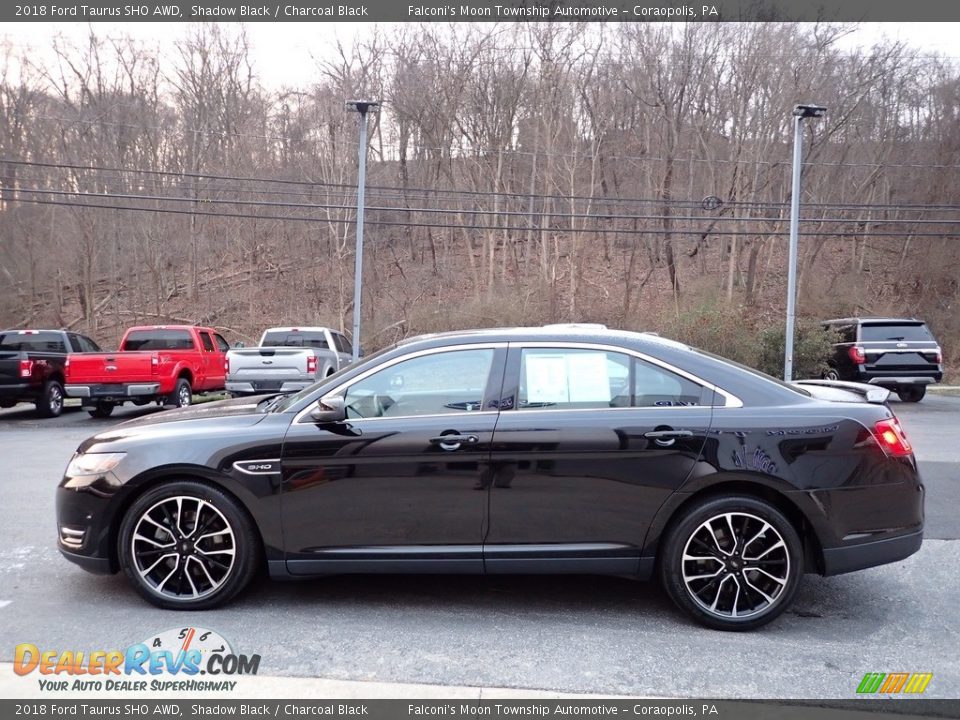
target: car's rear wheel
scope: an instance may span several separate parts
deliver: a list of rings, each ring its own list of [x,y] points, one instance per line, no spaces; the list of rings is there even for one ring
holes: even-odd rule
[[[839,380],[839,374],[837,370],[833,368],[830,368],[823,373],[823,379],[832,380]]]
[[[57,380],[50,380],[45,382],[40,395],[36,402],[36,407],[37,415],[44,418],[50,418],[57,417],[62,413],[64,401],[64,392],[63,385]]]
[[[254,575],[260,553],[259,538],[246,514],[237,502],[216,488],[198,482],[185,480],[167,483],[147,492],[135,501],[124,517],[119,534],[119,556],[121,566],[140,594],[153,604],[166,609],[202,610],[222,605],[243,589]]]
[[[92,409],[88,410],[89,415],[94,418],[103,419],[110,417],[115,407],[114,403],[106,401],[99,401]]]
[[[902,402],[918,402],[924,398],[926,391],[926,387],[921,385],[922,386],[904,387],[898,388],[896,392]]]
[[[790,606],[797,590],[802,572],[803,553],[801,540],[790,522],[777,508],[760,499],[741,495],[714,496],[693,505],[669,531],[660,558],[661,580],[673,601],[696,620],[709,627],[722,630],[750,630],[770,622]]]
[[[192,402],[192,389],[189,381],[185,378],[178,378],[174,391],[170,399],[170,404],[177,408],[181,408],[190,406]]]

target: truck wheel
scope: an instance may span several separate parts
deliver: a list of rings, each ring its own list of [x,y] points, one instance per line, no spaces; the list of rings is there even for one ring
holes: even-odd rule
[[[192,389],[189,381],[185,378],[178,378],[174,392],[170,398],[170,404],[177,408],[181,408],[190,406],[192,402]]]
[[[112,413],[115,406],[112,402],[101,401],[96,404],[93,410],[88,410],[88,412],[91,417],[103,419],[104,418],[108,418]]]
[[[36,402],[36,409],[38,417],[49,418],[58,417],[63,410],[64,392],[62,384],[56,380],[50,380],[45,382],[39,399]]]
[[[926,387],[922,385],[918,386],[908,387],[899,387],[896,392],[902,402],[919,402],[925,395]]]

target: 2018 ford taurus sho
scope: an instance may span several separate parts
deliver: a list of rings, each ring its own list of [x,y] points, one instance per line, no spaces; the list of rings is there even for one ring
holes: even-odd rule
[[[790,606],[804,573],[836,574],[900,560],[919,550],[922,540],[924,491],[909,443],[880,388],[823,380],[794,386],[678,343],[647,334],[608,330],[600,325],[449,332],[405,340],[296,394],[228,400],[121,423],[83,442],[68,465],[57,494],[58,547],[68,559],[96,573],[124,571],[145,599],[167,609],[206,609],[223,604],[242,590],[260,565],[283,578],[349,573],[599,573],[659,578],[677,605],[706,626],[735,630],[763,626]]]

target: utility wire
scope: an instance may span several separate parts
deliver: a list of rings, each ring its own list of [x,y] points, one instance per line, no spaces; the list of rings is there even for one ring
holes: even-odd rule
[[[103,209],[118,211],[130,211],[259,220],[296,221],[335,224],[353,224],[356,220],[349,218],[264,215],[136,206],[125,206],[24,198],[17,202],[54,206]],[[493,231],[502,230],[524,232],[531,230],[539,232],[638,235],[664,235],[664,228],[614,228],[538,227],[484,224],[460,224],[390,221],[365,218],[365,224],[402,227],[418,227],[457,230],[474,230]],[[868,233],[872,237],[951,238],[960,238],[960,233],[912,232],[907,233],[879,231]],[[712,230],[706,234],[718,236],[788,236],[790,231],[752,231]],[[865,233],[846,231],[808,231],[800,230],[799,236],[860,237]],[[670,233],[678,235],[705,235],[704,230],[695,228],[673,228]]]

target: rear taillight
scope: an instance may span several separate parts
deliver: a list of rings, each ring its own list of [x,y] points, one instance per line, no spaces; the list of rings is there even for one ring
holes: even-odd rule
[[[912,455],[912,447],[897,419],[892,418],[876,422],[874,429],[874,435],[880,445],[889,456],[898,457]]]
[[[942,364],[942,353],[939,349],[934,352],[930,354],[933,363],[938,364]]]
[[[21,360],[19,364],[20,376],[22,378],[28,378],[32,376],[33,372],[34,360]]]
[[[316,374],[317,370],[317,360],[316,356],[311,356],[307,358],[307,374]]]
[[[230,370],[230,362],[229,357],[225,356],[224,361],[224,368],[225,374],[229,374]]]
[[[155,375],[159,373],[159,360],[158,356],[154,355],[151,358],[151,373]]]
[[[848,349],[848,354],[851,360],[856,364],[864,364],[866,361],[865,353],[863,348],[858,346],[853,346]]]

